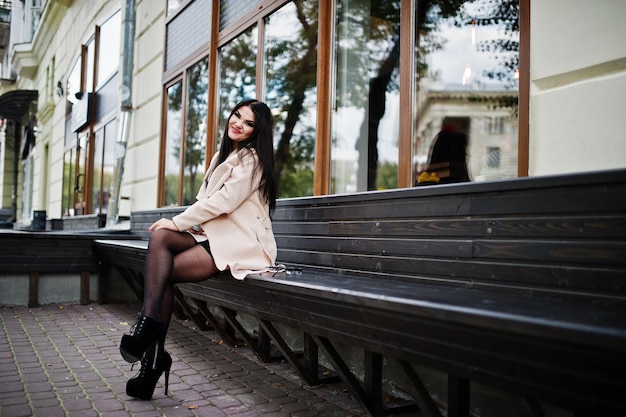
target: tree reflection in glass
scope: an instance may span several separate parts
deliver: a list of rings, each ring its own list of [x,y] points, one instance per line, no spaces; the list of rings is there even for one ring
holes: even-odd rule
[[[182,136],[182,81],[178,81],[167,89],[166,131],[165,153],[162,204],[165,206],[178,205],[180,166],[179,152]]]
[[[182,205],[188,205],[193,203],[203,177],[205,166],[207,122],[208,76],[208,59],[204,59],[189,69],[187,76],[187,92],[186,99],[187,103],[185,119],[186,123],[184,149],[184,171]]]
[[[337,6],[335,51],[336,61],[335,75],[336,93],[336,106],[332,112],[331,177],[331,193],[340,193],[388,188],[395,188],[397,184],[399,103],[398,73],[400,38],[400,0],[377,1],[361,0],[339,0]]]
[[[304,1],[298,0],[287,4],[279,10],[268,17],[265,22],[265,58],[264,65],[266,88],[265,100],[274,113],[276,126],[275,133],[275,156],[277,173],[279,178],[279,197],[292,197],[312,195],[313,187],[315,137],[316,85],[318,9],[318,2]]]
[[[230,113],[236,104],[245,99],[256,98],[256,58],[258,49],[257,44],[257,29],[255,25],[224,46],[219,51],[219,72],[220,76],[219,89],[219,106],[218,121],[215,134],[215,143],[218,148]]]

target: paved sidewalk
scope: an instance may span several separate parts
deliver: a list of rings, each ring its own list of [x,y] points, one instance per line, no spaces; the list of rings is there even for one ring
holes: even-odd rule
[[[173,319],[166,346],[174,361],[170,376],[168,397],[164,395],[164,376],[159,380],[152,401],[134,400],[125,394],[125,382],[139,371],[139,363],[131,372],[131,365],[123,361],[119,353],[118,346],[122,334],[127,331],[139,309],[139,305],[52,305],[35,308],[19,307],[0,307],[0,417],[38,416],[43,417],[70,416],[184,416],[249,417],[258,416],[279,417],[294,416],[355,417],[365,415],[340,383],[317,387],[306,386],[287,363],[260,363],[248,348],[232,348],[219,342],[219,336],[213,332],[197,332],[191,323]]]

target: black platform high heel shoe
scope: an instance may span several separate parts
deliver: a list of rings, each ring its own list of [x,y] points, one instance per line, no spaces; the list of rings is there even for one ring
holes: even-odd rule
[[[126,389],[127,395],[142,400],[151,400],[154,391],[161,374],[165,373],[165,394],[167,396],[169,380],[169,375],[172,363],[171,357],[167,352],[163,351],[159,356],[153,357],[149,354],[144,355],[141,361],[141,368],[138,374],[127,382]]]
[[[165,329],[164,324],[142,314],[131,329],[131,335],[123,335],[120,346],[120,352],[125,361],[132,363],[139,361],[144,355],[146,351],[152,344],[156,343],[154,352],[157,353],[162,346],[159,346],[161,339],[164,339]]]

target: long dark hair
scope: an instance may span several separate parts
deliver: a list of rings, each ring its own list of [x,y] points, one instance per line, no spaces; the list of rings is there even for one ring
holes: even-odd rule
[[[273,130],[274,126],[273,117],[270,110],[266,104],[260,101],[252,99],[239,102],[232,110],[227,120],[227,126],[225,127],[219,153],[219,163],[224,162],[236,146],[238,153],[246,149],[255,149],[262,172],[260,189],[269,206],[270,214],[274,211],[277,194],[277,180],[275,168],[273,142]],[[237,147],[228,134],[228,122],[234,113],[240,108],[245,106],[249,107],[256,117],[254,129],[249,138],[242,142]]]

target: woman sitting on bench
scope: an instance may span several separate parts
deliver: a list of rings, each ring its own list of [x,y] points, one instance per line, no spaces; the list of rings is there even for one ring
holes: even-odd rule
[[[126,391],[129,396],[146,400],[151,398],[160,375],[165,373],[165,393],[167,394],[169,372],[172,362],[171,356],[164,350],[164,343],[174,304],[173,284],[185,282],[198,282],[209,278],[219,272],[228,270],[235,279],[244,279],[249,273],[260,272],[275,264],[277,250],[270,219],[276,201],[277,183],[274,165],[273,142],[273,118],[267,105],[256,100],[247,100],[236,105],[229,116],[219,152],[215,154],[206,173],[195,203],[171,219],[161,218],[147,229],[151,233],[145,267],[143,312],[129,334],[122,337],[120,352],[129,364],[141,360],[141,371],[127,383]]]

